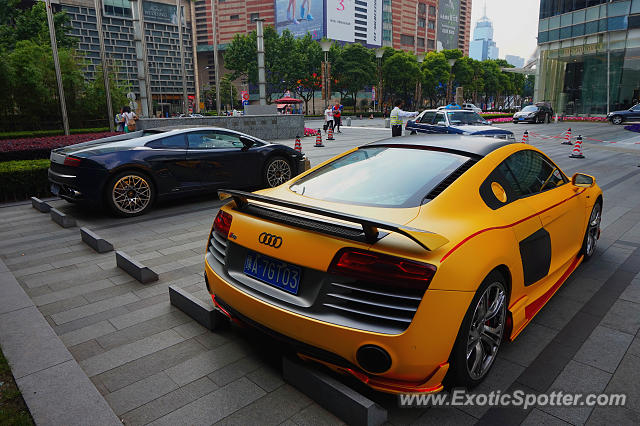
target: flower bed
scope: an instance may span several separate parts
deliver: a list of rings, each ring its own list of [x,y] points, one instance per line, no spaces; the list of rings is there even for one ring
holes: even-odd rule
[[[559,120],[565,122],[606,122],[608,118],[604,117],[585,117],[569,116],[565,116],[563,117],[559,117]]]
[[[0,140],[0,161],[41,159],[47,159],[52,149],[115,135],[118,133],[105,132],[97,133],[79,134],[67,136],[55,136]]]
[[[512,122],[513,119],[512,116],[508,116],[510,117],[492,118],[488,118],[487,121],[489,121],[491,123],[499,123]]]
[[[317,130],[305,127],[304,130],[304,136],[314,136],[317,134]]]
[[[509,113],[495,112],[484,112],[480,114],[483,118],[487,119],[506,118],[512,118],[514,114]]]

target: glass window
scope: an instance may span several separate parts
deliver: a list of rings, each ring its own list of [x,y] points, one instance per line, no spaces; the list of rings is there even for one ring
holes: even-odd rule
[[[344,203],[385,207],[413,207],[421,205],[426,195],[470,158],[445,152],[425,150],[389,147],[365,147],[348,154],[329,163],[296,181],[290,188],[294,192],[313,198]],[[402,164],[401,169],[396,166]]]
[[[187,134],[188,143],[189,149],[217,149],[240,148],[244,146],[237,135],[230,133],[219,131],[206,131],[204,132],[192,132]]]
[[[560,27],[560,16],[555,16],[549,19],[549,29],[555,29]]]
[[[589,21],[595,20],[599,19],[599,7],[594,7],[586,9],[586,20]]]
[[[435,21],[433,20],[429,20],[428,23],[428,29],[434,30],[435,28]]]
[[[418,27],[423,28],[426,26],[426,22],[425,18],[418,18]]]
[[[422,116],[419,121],[421,123],[428,124],[432,124],[433,122],[433,120],[436,114],[435,112],[425,112]]]
[[[434,6],[429,6],[429,16],[436,16],[436,7]]]
[[[419,14],[425,14],[426,12],[426,6],[428,6],[424,3],[420,3],[419,2],[418,7]]]
[[[598,30],[599,32],[603,32],[607,31],[608,27],[607,24],[607,20],[606,18],[604,19],[600,19],[599,22]]]
[[[539,43],[544,43],[548,41],[548,32],[541,32],[540,34],[539,32],[538,39]]]
[[[537,152],[529,150],[517,152],[506,159],[498,168],[518,196],[526,196],[538,193],[545,190],[551,189],[566,183],[564,175],[554,166],[545,159],[542,155]]]
[[[583,9],[573,13],[573,24],[579,24],[585,22],[585,18],[586,14],[584,9]]]
[[[553,30],[549,31],[548,41],[555,41],[559,39],[560,33],[558,29]]]
[[[621,30],[625,30],[627,27],[627,16],[620,16],[616,17],[608,18],[608,30],[610,31]]]
[[[640,0],[633,0],[630,13],[640,13]]]
[[[185,135],[182,134],[175,135],[166,137],[149,142],[145,146],[153,148],[162,149],[185,149],[186,147]]]
[[[439,125],[437,124],[446,125],[445,116],[445,114],[441,112],[437,112],[436,115],[434,122],[434,124]]]
[[[585,34],[590,34],[597,33],[598,31],[598,21],[590,21],[592,22],[587,22],[585,26]]]
[[[539,21],[539,31],[545,31],[549,29],[549,21],[548,19],[544,19]]]
[[[617,1],[619,2],[608,3],[608,17],[627,15],[629,14],[630,5],[630,1]]]
[[[572,37],[574,37],[583,36],[585,33],[585,24],[577,24],[579,25],[574,25],[572,28]]]
[[[561,15],[561,22],[560,26],[563,27],[569,26],[572,25],[572,14],[570,13],[566,13],[568,14]]]
[[[571,38],[572,31],[572,27],[564,27],[560,29],[560,39],[564,39]]]
[[[452,112],[447,112],[448,117],[449,119],[450,125],[468,125],[485,124],[486,122],[480,115],[475,112],[469,111],[454,111]]]

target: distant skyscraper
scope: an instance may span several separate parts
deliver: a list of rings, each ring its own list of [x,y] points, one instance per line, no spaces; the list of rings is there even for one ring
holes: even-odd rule
[[[522,57],[514,55],[506,55],[505,58],[506,61],[517,68],[521,68],[523,67],[525,63],[525,59]]]
[[[497,59],[500,51],[493,40],[493,26],[491,21],[486,14],[486,3],[485,3],[483,16],[476,24],[473,40],[471,41],[469,55],[473,59],[481,61],[488,59]]]

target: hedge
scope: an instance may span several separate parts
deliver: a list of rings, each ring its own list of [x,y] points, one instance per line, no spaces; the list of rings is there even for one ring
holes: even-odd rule
[[[23,200],[33,196],[40,197],[50,195],[47,171],[51,162],[41,159],[39,160],[14,161],[0,162],[0,202]]]
[[[118,133],[103,132],[103,133],[76,134],[67,136],[61,135],[56,136],[38,137],[18,139],[10,139],[0,140],[0,161],[32,160],[35,159],[45,159],[49,158],[51,150],[57,148],[115,135]]]
[[[24,138],[41,137],[63,135],[65,131],[59,130],[38,130],[34,131],[27,131],[5,132],[0,132],[0,140],[7,139],[17,139]],[[98,133],[103,132],[108,132],[111,130],[107,127],[102,128],[94,128],[74,129],[70,129],[70,134]]]

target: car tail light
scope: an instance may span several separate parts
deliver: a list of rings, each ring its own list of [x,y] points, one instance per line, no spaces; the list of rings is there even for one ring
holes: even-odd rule
[[[347,276],[371,282],[383,284],[391,284],[395,286],[425,290],[428,286],[436,271],[435,266],[406,259],[374,252],[350,248],[343,248],[336,254],[329,268],[328,272],[333,274]]]
[[[69,156],[66,156],[64,160],[64,164],[65,166],[78,167],[80,164],[82,160],[81,158],[77,158]]]
[[[214,221],[214,231],[219,235],[226,239],[227,239],[232,221],[232,217],[230,214],[220,210],[217,215]]]

